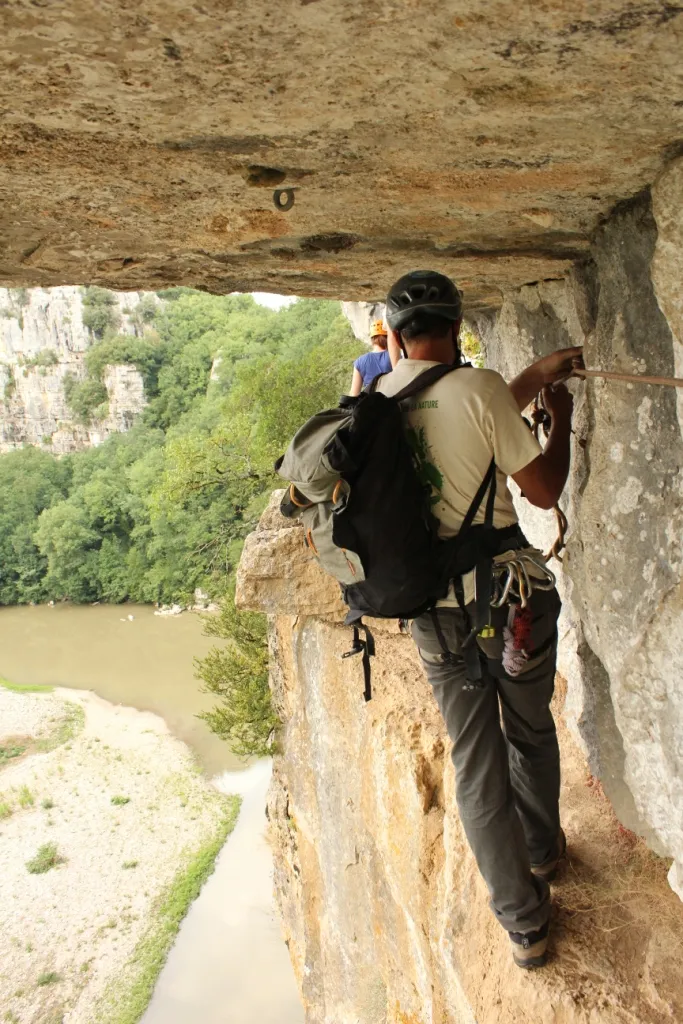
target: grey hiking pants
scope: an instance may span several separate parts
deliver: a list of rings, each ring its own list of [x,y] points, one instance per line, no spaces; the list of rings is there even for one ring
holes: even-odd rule
[[[550,913],[548,885],[531,874],[530,863],[540,864],[555,851],[559,830],[560,763],[555,726],[549,706],[553,692],[556,662],[559,598],[555,590],[548,592],[536,591],[531,598],[533,649],[547,652],[539,664],[512,680],[502,668],[502,628],[507,610],[500,611],[496,625],[496,640],[478,641],[489,657],[483,654],[483,687],[468,691],[462,688],[466,680],[460,649],[467,632],[464,614],[457,608],[437,608],[442,635],[455,658],[446,659],[430,612],[413,621],[412,634],[453,743],[452,758],[455,767],[457,803],[465,834],[490,893],[492,910],[506,931],[533,932],[546,922]]]

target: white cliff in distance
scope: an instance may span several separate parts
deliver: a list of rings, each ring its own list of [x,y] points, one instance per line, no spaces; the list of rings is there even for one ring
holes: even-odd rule
[[[72,285],[46,289],[0,289],[0,453],[27,445],[35,445],[60,454],[99,444],[114,432],[127,430],[145,405],[143,380],[136,368],[129,365],[107,366],[104,378],[108,396],[108,413],[103,419],[86,426],[76,422],[65,398],[64,381],[68,374],[80,381],[85,375],[85,355],[93,339],[83,322],[82,290]],[[119,333],[134,333],[135,329],[131,315],[145,293],[115,293],[121,316]]]

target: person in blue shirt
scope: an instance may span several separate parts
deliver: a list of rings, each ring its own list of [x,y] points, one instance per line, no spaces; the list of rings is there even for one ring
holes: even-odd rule
[[[378,375],[391,372],[392,368],[392,363],[387,347],[387,330],[382,320],[375,320],[371,327],[371,350],[355,359],[350,395],[355,396],[359,395],[362,389],[370,384]]]

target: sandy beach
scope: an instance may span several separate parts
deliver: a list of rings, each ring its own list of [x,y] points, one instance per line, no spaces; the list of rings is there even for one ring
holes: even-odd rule
[[[238,801],[220,794],[199,772],[189,748],[172,736],[163,720],[154,714],[108,703],[90,692],[61,689],[41,693],[14,692],[0,687],[0,1002],[5,1021],[17,1024],[122,1024],[136,1018],[130,992],[141,1004],[158,971],[156,963],[169,944],[179,906],[200,875],[206,876],[234,820]]]

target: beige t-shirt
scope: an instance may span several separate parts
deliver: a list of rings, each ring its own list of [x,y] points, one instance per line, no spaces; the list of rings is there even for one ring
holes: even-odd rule
[[[512,525],[518,522],[506,478],[517,473],[537,458],[542,449],[522,418],[516,402],[503,378],[496,371],[465,367],[451,373],[421,392],[411,402],[408,414],[408,435],[425,477],[432,486],[433,510],[440,522],[440,536],[447,537],[456,535],[493,457],[497,467],[497,485],[493,521],[496,528]],[[438,365],[437,362],[402,359],[391,373],[381,378],[377,390],[389,396],[396,394],[427,368]],[[486,503],[485,498],[474,519],[474,523],[483,523]],[[465,577],[466,600],[471,599],[471,579]],[[452,597],[443,603],[453,603]]]

